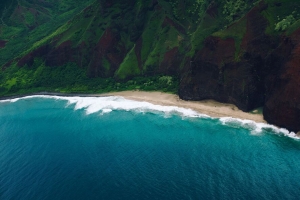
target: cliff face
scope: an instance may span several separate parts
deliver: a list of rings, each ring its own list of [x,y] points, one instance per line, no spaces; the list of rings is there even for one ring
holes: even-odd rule
[[[18,84],[22,84],[22,89],[45,83],[41,81],[37,84],[35,80],[39,79],[40,74],[50,73],[49,77],[54,77],[53,71],[59,69],[66,73],[70,70],[76,71],[81,70],[85,71],[88,78],[113,78],[120,81],[126,81],[138,76],[150,77],[155,75],[176,76],[180,79],[178,94],[182,99],[191,100],[213,99],[223,102],[233,103],[243,110],[248,111],[258,107],[264,107],[264,117],[269,122],[296,131],[300,130],[300,91],[299,87],[300,57],[300,24],[298,11],[300,4],[297,0],[282,1],[269,0],[261,1],[246,0],[232,1],[214,0],[216,1],[153,0],[141,1],[99,0],[87,7],[56,30],[36,41],[22,52],[6,59],[2,68],[4,74],[0,83],[0,90],[7,91]],[[4,37],[0,42],[0,51],[5,52],[14,40],[12,37]],[[39,3],[35,10],[41,11],[40,7],[52,6]],[[75,80],[82,75],[76,74],[76,77],[70,76]]]
[[[270,5],[268,5],[263,2],[245,15],[238,23],[232,25],[227,29],[235,29],[244,19],[246,22],[246,31],[239,46],[239,51],[237,56],[236,40],[229,38],[223,39],[219,37],[209,36],[204,43],[204,48],[199,51],[186,63],[184,72],[186,72],[180,83],[179,95],[182,99],[191,100],[214,99],[223,102],[233,103],[243,110],[248,111],[260,106],[264,107],[263,111],[264,117],[268,122],[295,131],[300,130],[300,41],[300,28],[293,31],[289,36],[283,35],[280,37],[272,35],[268,35],[265,31],[268,25],[267,19],[263,15]]]
[[[230,26],[226,31],[233,35],[231,32],[238,32],[240,39],[236,39],[226,36],[222,38],[216,37],[222,33],[214,34],[205,39],[204,43],[204,47],[200,50],[186,63],[184,71],[186,72],[180,84],[179,94],[181,98],[189,100],[215,99],[222,102],[227,102],[235,104],[242,110],[247,111],[262,106],[265,98],[264,77],[269,73],[264,62],[266,57],[276,43],[273,39],[265,34],[265,30],[268,22],[261,14],[266,8],[266,4],[262,3],[249,12],[238,22]]]
[[[267,77],[267,94],[266,101],[264,105],[264,116],[267,121],[287,128],[295,131],[300,130],[300,61],[300,29],[298,29],[289,36],[282,38],[280,44],[277,49],[270,54],[267,59],[267,63],[270,69],[274,68],[272,73]]]

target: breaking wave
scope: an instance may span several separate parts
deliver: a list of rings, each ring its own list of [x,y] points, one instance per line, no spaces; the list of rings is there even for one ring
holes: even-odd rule
[[[228,117],[223,117],[219,119],[222,124],[228,126],[235,128],[239,128],[242,127],[249,130],[253,135],[258,135],[264,132],[264,131],[277,134],[279,135],[283,135],[294,139],[298,139],[299,141],[300,137],[297,134],[293,132],[289,132],[288,130],[284,128],[280,128],[273,125],[262,123],[258,123],[251,120],[245,120],[236,118]]]
[[[168,117],[171,114],[175,114],[179,115],[183,117],[202,118],[206,118],[217,119],[204,114],[199,113],[191,109],[184,108],[173,106],[167,106],[155,105],[149,102],[129,100],[123,97],[119,96],[93,97],[87,97],[73,96],[69,97],[65,96],[35,95],[32,95],[34,96],[29,96],[18,98],[2,100],[0,102],[9,102],[13,103],[22,100],[36,98],[42,98],[59,100],[63,100],[67,101],[67,106],[74,105],[74,110],[79,110],[84,109],[87,115],[99,112],[102,115],[111,112],[115,110],[132,111],[144,113],[144,112],[151,113],[161,113]],[[254,135],[258,135],[264,132],[264,131],[286,136],[295,139],[300,139],[300,137],[295,132],[290,132],[286,129],[277,127],[273,125],[262,123],[258,123],[251,120],[245,120],[236,118],[228,117],[222,117],[218,118],[221,124],[235,128],[239,128],[241,127],[247,129]]]

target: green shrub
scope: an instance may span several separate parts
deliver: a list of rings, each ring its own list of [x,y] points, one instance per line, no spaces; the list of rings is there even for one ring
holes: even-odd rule
[[[178,20],[184,20],[188,18],[194,20],[194,22],[198,23],[199,21],[203,16],[204,15],[208,5],[209,2],[210,4],[210,1],[206,0],[181,0],[176,0],[172,2],[170,2],[172,8],[173,16]]]
[[[288,27],[290,27],[296,20],[293,15],[293,14],[289,15],[288,16],[277,23],[275,25],[275,31],[284,31],[288,29]]]
[[[170,76],[163,76],[158,79],[160,84],[162,85],[166,85],[167,86],[172,85],[172,77]]]
[[[251,2],[254,2],[250,0],[226,0],[224,5],[223,8],[223,14],[225,15],[225,19],[230,23],[240,18],[246,11],[252,7]]]

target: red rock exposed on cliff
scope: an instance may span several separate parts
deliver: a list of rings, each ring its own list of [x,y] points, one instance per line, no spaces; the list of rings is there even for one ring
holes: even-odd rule
[[[277,70],[280,73],[276,76],[271,77],[269,91],[266,101],[264,109],[264,116],[267,121],[274,124],[284,127],[288,128],[289,130],[298,131],[300,130],[300,28],[290,36],[282,39],[282,41],[278,49],[273,52],[269,59],[274,60],[268,64],[272,64],[276,60],[280,65]]]
[[[196,53],[194,57],[184,67],[182,80],[180,84],[179,94],[181,98],[191,100],[214,99],[223,102],[236,104],[241,110],[248,111],[264,104],[264,88],[261,76],[263,71],[264,65],[263,61],[270,48],[271,39],[265,35],[264,31],[267,25],[266,19],[261,14],[263,3],[260,7],[256,7],[249,12],[242,20],[246,20],[246,33],[243,37],[241,44],[237,43],[239,41],[229,37],[226,39],[211,36],[206,39],[204,48]],[[240,26],[238,21],[234,26]],[[228,27],[232,29],[233,27]]]

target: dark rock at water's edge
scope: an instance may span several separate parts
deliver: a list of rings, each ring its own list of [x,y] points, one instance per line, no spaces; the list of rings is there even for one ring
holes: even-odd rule
[[[204,48],[197,52],[193,58],[186,62],[184,72],[180,83],[179,94],[180,98],[187,100],[193,100],[214,99],[218,101],[235,104],[239,108],[244,111],[250,111],[260,106],[264,107],[263,114],[266,121],[273,124],[286,128],[292,131],[300,131],[300,125],[300,30],[299,28],[289,36],[283,36],[282,38],[269,36],[265,34],[265,29],[267,25],[266,19],[262,16],[261,12],[264,7],[263,5],[250,11],[245,17],[247,21],[247,31],[243,38],[240,48],[241,55],[237,61],[235,57],[236,47],[235,41],[231,38],[223,39],[211,36],[206,38]]]
[[[264,118],[269,122],[281,126],[288,128],[289,130],[298,131],[300,130],[300,29],[296,31],[288,37],[283,37],[279,47],[268,56],[267,61],[270,68],[275,68],[273,73],[271,73],[267,78],[266,101],[264,105]]]

